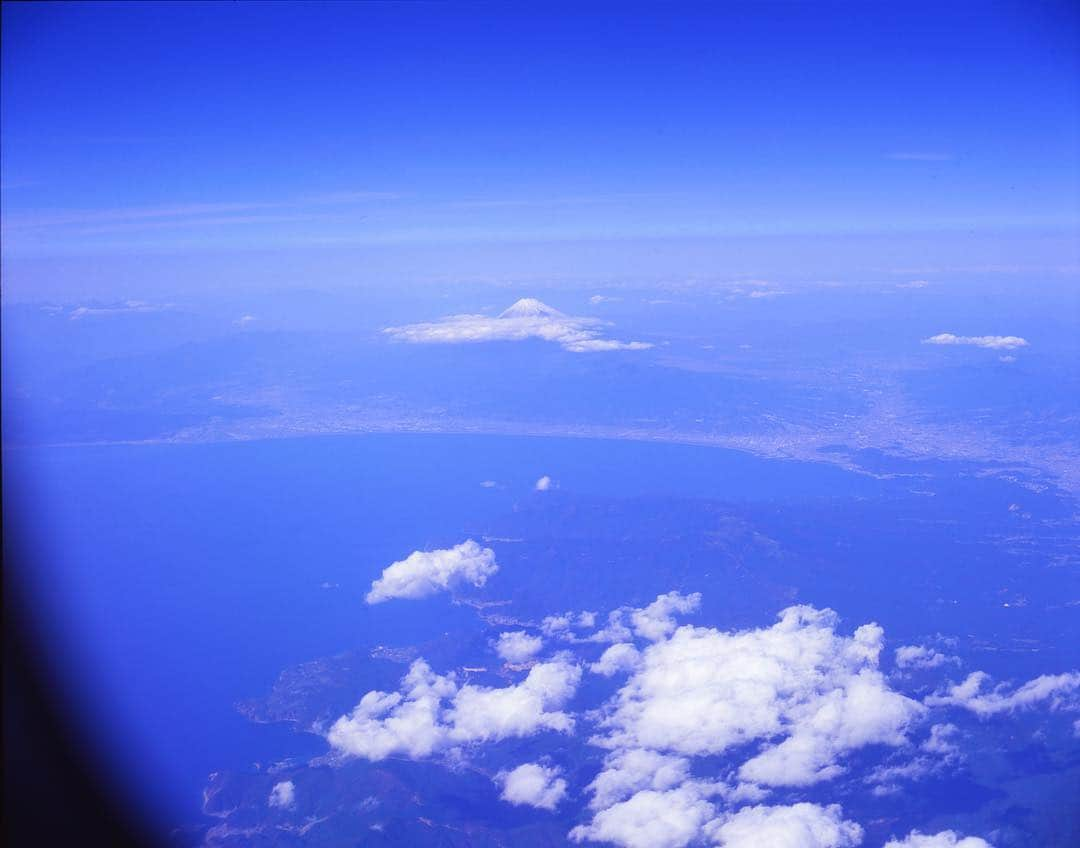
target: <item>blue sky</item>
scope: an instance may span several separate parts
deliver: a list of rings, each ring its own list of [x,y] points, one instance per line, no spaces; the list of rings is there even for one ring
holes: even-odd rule
[[[14,289],[75,277],[78,257],[90,255],[117,280],[138,257],[182,256],[197,267],[241,267],[252,276],[295,262],[317,278],[360,263],[422,278],[450,274],[512,276],[539,270],[527,257],[539,251],[555,275],[735,273],[826,274],[928,264],[1075,272],[1080,202],[1077,151],[1080,147],[1080,17],[1064,3],[932,4],[761,4],[567,7],[446,4],[123,4],[9,4],[3,9],[3,186],[6,269]],[[168,274],[152,257],[143,277]]]

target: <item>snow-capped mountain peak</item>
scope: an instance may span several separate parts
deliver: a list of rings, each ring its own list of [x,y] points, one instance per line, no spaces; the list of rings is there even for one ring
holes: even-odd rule
[[[499,318],[557,318],[564,317],[562,313],[555,309],[534,298],[521,298],[500,314]]]

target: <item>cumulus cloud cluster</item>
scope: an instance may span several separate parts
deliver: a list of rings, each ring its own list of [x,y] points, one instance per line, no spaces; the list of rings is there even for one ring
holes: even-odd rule
[[[546,730],[568,733],[574,729],[574,719],[561,709],[576,692],[581,675],[580,667],[563,658],[533,666],[523,681],[506,687],[492,688],[466,684],[459,687],[454,674],[437,675],[423,659],[415,660],[402,681],[401,691],[392,693],[377,691],[368,692],[350,714],[341,717],[331,727],[327,735],[328,742],[338,753],[378,761],[395,754],[420,759],[462,745],[528,736]]]
[[[843,819],[840,808],[806,804],[744,807],[727,813],[724,807],[763,799],[771,787],[805,786],[840,775],[846,753],[873,744],[900,746],[906,742],[908,728],[923,716],[927,708],[892,689],[878,667],[884,632],[875,624],[862,625],[849,637],[837,632],[838,619],[834,612],[801,605],[783,610],[773,627],[734,632],[676,624],[675,616],[696,611],[701,596],[671,592],[640,609],[618,609],[592,638],[614,642],[589,669],[606,677],[623,671],[629,678],[598,714],[599,733],[589,741],[610,750],[602,770],[590,785],[592,820],[572,830],[572,839],[607,842],[627,847],[679,848],[707,837],[718,845],[847,846],[861,841],[861,827]],[[732,773],[733,782],[694,778],[693,759],[749,747],[752,755]]]
[[[393,563],[384,570],[381,577],[374,582],[366,598],[367,604],[375,604],[396,598],[407,599],[418,599],[452,588],[455,584],[468,583],[474,586],[482,586],[498,569],[493,549],[482,547],[471,539],[451,548],[428,551],[415,551],[404,560]]]
[[[586,639],[614,642],[589,669],[606,676],[624,672],[629,678],[597,715],[599,731],[590,741],[609,749],[602,770],[588,787],[592,819],[571,831],[573,840],[606,842],[625,847],[678,848],[704,840],[732,848],[757,845],[833,848],[861,844],[863,833],[859,824],[844,819],[840,807],[801,803],[769,806],[758,803],[775,788],[802,787],[833,779],[845,770],[849,753],[870,746],[888,746],[897,752],[892,765],[879,766],[866,778],[878,794],[896,790],[898,780],[915,780],[953,766],[960,758],[955,724],[937,723],[911,757],[910,734],[934,705],[960,705],[985,716],[1042,702],[1069,707],[1080,685],[1080,673],[1038,678],[1012,691],[981,692],[986,675],[978,674],[921,704],[892,688],[878,665],[885,634],[877,624],[863,624],[848,635],[838,632],[838,618],[833,611],[798,605],[781,611],[774,626],[733,632],[676,624],[675,616],[696,610],[700,597],[672,592],[639,609],[622,608],[609,616],[606,627]],[[747,758],[723,780],[695,777],[694,758],[747,750]],[[920,646],[902,646],[896,654],[899,667],[934,668],[956,659]],[[928,836],[915,832],[896,845],[987,847],[981,839],[944,832]]]
[[[452,315],[437,321],[385,328],[384,332],[393,338],[410,343],[449,344],[537,339],[558,344],[568,351],[579,353],[625,350],[643,350],[653,347],[651,343],[637,341],[625,342],[605,338],[601,331],[606,322],[593,318],[569,316],[533,298],[523,298],[496,317],[476,314]]]
[[[546,730],[569,735],[582,718],[594,728],[588,743],[605,750],[602,766],[585,788],[588,816],[568,833],[571,841],[608,843],[625,848],[678,848],[705,843],[723,848],[846,848],[861,844],[864,830],[836,804],[768,803],[770,794],[831,781],[852,766],[854,752],[877,745],[891,752],[863,776],[874,795],[899,791],[899,783],[952,768],[962,759],[957,726],[940,722],[918,734],[935,707],[960,707],[984,717],[1042,704],[1055,708],[1080,708],[1080,672],[1037,678],[1015,688],[987,686],[988,677],[979,671],[919,702],[894,689],[880,667],[884,630],[872,622],[844,631],[835,612],[803,605],[782,609],[772,626],[730,631],[678,622],[699,608],[701,595],[669,592],[640,607],[619,607],[598,624],[595,612],[571,612],[545,617],[536,636],[524,629],[500,634],[494,648],[507,663],[535,662],[551,639],[574,647],[535,664],[522,680],[497,689],[460,682],[453,673],[438,675],[422,660],[414,661],[397,692],[369,692],[326,733],[330,744],[340,754],[378,760],[394,755],[420,758],[442,754],[459,759],[467,746],[529,736]],[[494,775],[503,801],[552,811],[568,796],[569,782],[556,766],[529,762]],[[604,648],[587,669],[605,677],[623,676],[617,689],[598,709],[576,716],[566,708],[579,687],[585,662],[574,655],[598,650]],[[885,848],[991,848],[984,840],[947,831],[931,834],[913,831]],[[896,649],[897,667],[933,669],[957,660],[916,644]],[[735,757],[718,775],[713,764],[703,777],[702,757]]]
[[[979,336],[961,336],[950,333],[941,333],[923,340],[925,344],[944,345],[967,345],[990,349],[1007,350],[1028,346],[1028,341],[1021,337],[1015,336],[997,336],[993,335]]]
[[[554,810],[567,793],[567,781],[560,776],[561,772],[557,767],[549,767],[534,763],[526,763],[510,771],[499,772],[496,776],[496,783],[502,787],[501,798],[514,805],[525,805],[547,810]]]
[[[715,754],[755,741],[766,743],[759,753],[740,767],[740,777],[747,782],[778,786],[808,785],[841,773],[839,761],[845,752],[871,744],[902,745],[907,727],[926,710],[919,703],[891,690],[877,666],[883,634],[878,625],[862,625],[851,638],[835,634],[836,613],[803,606],[784,609],[776,626],[728,634],[711,628],[682,627],[644,650],[640,668],[621,689],[602,724],[608,732],[597,741],[610,748],[646,748],[693,756]]]

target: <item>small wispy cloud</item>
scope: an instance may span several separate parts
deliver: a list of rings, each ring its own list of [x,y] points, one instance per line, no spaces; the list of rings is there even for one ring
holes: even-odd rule
[[[321,205],[329,205],[359,203],[374,201],[391,201],[401,199],[403,195],[397,192],[381,191],[346,190],[309,195],[297,201],[302,204]]]
[[[271,223],[293,221],[304,217],[301,210],[313,207],[343,206],[400,199],[401,195],[396,192],[345,190],[279,199],[251,201],[202,202],[109,208],[30,211],[5,216],[4,227],[10,230],[27,230],[64,227],[100,227],[111,224],[116,229],[127,227],[145,228],[150,223],[161,229],[168,226],[213,226],[238,223]],[[280,210],[293,210],[285,214]]]
[[[656,200],[669,195],[650,193],[613,193],[615,194],[526,197],[472,198],[451,201],[445,204],[449,208],[473,210],[512,208],[553,208],[616,204],[648,200]]]
[[[938,162],[951,161],[956,158],[953,154],[945,152],[931,151],[899,151],[886,154],[884,158],[897,161]]]
[[[977,671],[968,675],[963,682],[949,686],[946,690],[927,697],[924,703],[930,706],[955,706],[967,709],[980,716],[985,716],[1029,708],[1047,701],[1052,708],[1080,709],[1080,672],[1072,672],[1056,675],[1042,675],[1027,682],[1010,692],[1003,684],[987,690],[986,685],[990,679],[988,673]]]
[[[923,340],[923,344],[946,345],[964,345],[990,349],[1009,350],[1028,346],[1029,342],[1022,337],[1012,336],[987,335],[983,336],[961,336],[950,333],[942,333]]]
[[[110,224],[81,227],[77,231],[79,235],[90,236],[118,233],[129,233],[153,231],[229,227],[238,226],[286,224],[327,220],[329,216],[309,213],[293,214],[282,214],[273,213],[214,216],[199,216],[188,218],[167,218],[143,221],[126,221]]]
[[[69,315],[69,320],[78,320],[87,318],[137,313],[153,313],[171,310],[175,307],[172,303],[156,304],[135,300],[129,300],[121,303],[101,306],[80,306],[73,309]]]
[[[897,648],[895,652],[895,661],[898,668],[905,669],[925,669],[936,668],[949,662],[958,662],[957,658],[947,656],[933,649],[922,646],[910,645]]]
[[[138,222],[168,218],[181,218],[251,212],[275,207],[276,204],[245,202],[222,202],[218,203],[193,203],[169,205],[96,209],[80,209],[10,215],[5,222],[6,227],[14,229],[76,225],[82,226],[116,222]]]
[[[268,806],[286,809],[295,806],[295,784],[290,780],[286,780],[275,784],[268,799]]]
[[[400,341],[423,344],[454,344],[537,339],[560,344],[565,350],[577,353],[649,349],[653,344],[639,341],[623,342],[602,337],[601,329],[606,323],[594,318],[569,316],[533,298],[523,298],[497,316],[470,314],[448,316],[437,321],[385,328],[383,332]]]
[[[723,286],[727,293],[726,300],[735,300],[742,297],[753,299],[770,299],[789,294],[789,292],[780,288],[776,283],[767,280],[755,279],[733,281]]]
[[[787,291],[777,290],[753,290],[748,293],[748,297],[755,299],[764,299],[773,298],[787,294]]]

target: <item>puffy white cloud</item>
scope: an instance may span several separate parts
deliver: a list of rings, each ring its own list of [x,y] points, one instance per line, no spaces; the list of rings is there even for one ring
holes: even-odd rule
[[[531,659],[543,649],[543,639],[537,636],[533,636],[523,631],[514,631],[500,634],[495,647],[497,654],[505,661],[509,663],[524,663]]]
[[[458,692],[446,717],[451,727],[449,734],[452,740],[458,742],[493,741],[511,737],[527,736],[544,729],[570,733],[574,727],[574,719],[559,710],[575,693],[581,677],[581,668],[561,658],[556,661],[534,665],[523,683],[503,688],[490,688],[467,685]]]
[[[727,848],[844,848],[860,844],[863,830],[857,823],[843,820],[841,808],[836,804],[825,807],[808,803],[797,803],[789,806],[760,806],[746,807],[724,818],[708,829],[718,845]]]
[[[640,663],[641,658],[640,653],[635,646],[629,643],[616,643],[605,650],[598,661],[590,665],[590,671],[608,677],[620,672],[636,670]]]
[[[1021,337],[1013,336],[960,336],[950,333],[942,333],[923,340],[924,344],[945,345],[967,345],[990,349],[1001,349],[1008,350],[1028,346],[1028,341]]]
[[[713,818],[715,811],[713,805],[703,799],[693,786],[683,786],[665,791],[641,790],[626,800],[599,811],[590,823],[575,827],[568,836],[575,842],[592,841],[613,843],[624,848],[681,848],[697,840],[705,825]]]
[[[415,660],[402,682],[402,691],[395,693],[373,691],[366,694],[350,714],[340,717],[326,734],[330,745],[341,753],[376,761],[399,753],[417,760],[457,745],[528,736],[543,730],[570,732],[574,726],[574,720],[560,709],[575,693],[581,674],[580,668],[561,657],[555,661],[534,665],[523,682],[501,688],[490,688],[468,684],[459,688],[453,675],[438,675],[422,660]]]
[[[287,809],[293,807],[295,803],[295,786],[292,780],[287,780],[275,784],[268,798],[268,805],[272,807]]]
[[[638,341],[624,342],[603,338],[601,332],[604,322],[594,318],[568,316],[533,298],[523,298],[496,317],[473,314],[453,315],[438,321],[386,328],[384,332],[396,339],[413,343],[468,343],[538,339],[559,344],[568,351],[581,353],[620,350],[641,350],[651,348],[652,344]]]
[[[419,599],[440,591],[444,591],[459,583],[469,583],[475,586],[482,586],[498,569],[493,550],[482,546],[470,539],[452,548],[429,551],[415,551],[404,560],[393,563],[384,570],[381,577],[372,583],[372,587],[366,598],[367,604],[375,604],[396,598]]]
[[[415,660],[402,682],[404,693],[367,692],[350,714],[341,717],[332,725],[327,735],[329,745],[343,753],[375,761],[397,754],[403,754],[415,759],[423,758],[446,746],[449,729],[441,720],[442,701],[458,692],[453,675],[442,676],[435,674],[423,660]]]
[[[878,625],[863,625],[850,638],[835,634],[836,614],[801,605],[783,610],[778,623],[769,628],[730,633],[685,625],[644,650],[640,668],[607,706],[602,725],[608,733],[593,740],[611,749],[645,748],[689,756],[716,754],[760,739],[767,746],[741,767],[739,774],[744,781],[768,785],[805,785],[835,776],[841,769],[838,761],[846,751],[872,744],[902,745],[908,725],[926,710],[919,703],[891,690],[877,666],[883,635]]]
[[[885,844],[884,848],[992,848],[991,844],[979,837],[962,837],[950,830],[945,830],[933,835],[921,833],[915,830],[902,840],[891,840]]]
[[[674,618],[674,614],[694,612],[698,607],[701,599],[700,592],[684,596],[676,590],[660,596],[645,608],[633,610],[630,617],[634,633],[638,636],[653,641],[657,641],[669,635],[675,630],[676,624]]]
[[[932,706],[956,706],[965,708],[982,717],[1032,706],[1038,703],[1049,701],[1051,708],[1080,708],[1080,672],[1071,672],[1058,675],[1044,675],[1029,681],[1011,692],[1002,684],[987,692],[982,691],[990,676],[984,672],[978,671],[972,673],[961,683],[947,688],[944,692],[926,697],[925,704]]]
[[[553,481],[550,476],[544,475],[537,480],[535,484],[534,489],[541,492],[550,490],[553,486]]]
[[[567,782],[559,776],[562,772],[556,767],[548,767],[533,763],[526,763],[512,770],[499,772],[496,776],[496,782],[502,786],[501,798],[515,805],[525,805],[553,811],[566,794]]]
[[[922,669],[935,668],[953,660],[955,660],[937,651],[923,646],[901,646],[895,650],[895,662],[898,667],[904,669]]]

